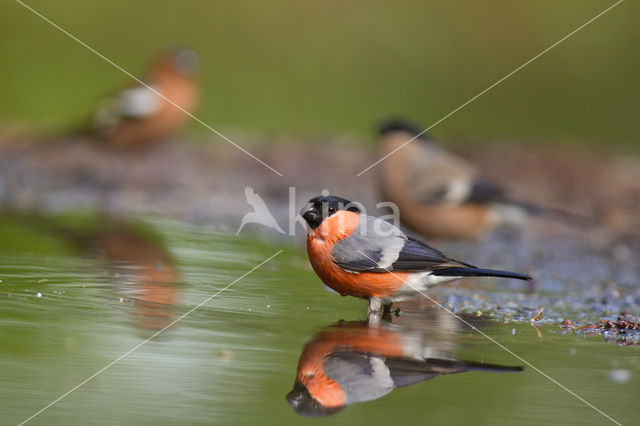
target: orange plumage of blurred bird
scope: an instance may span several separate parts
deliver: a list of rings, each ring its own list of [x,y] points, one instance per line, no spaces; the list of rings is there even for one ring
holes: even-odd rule
[[[584,224],[587,219],[576,214],[511,199],[501,186],[483,177],[472,164],[446,150],[415,125],[401,120],[388,120],[379,126],[380,154],[387,157],[380,165],[382,194],[385,199],[395,203],[400,210],[402,223],[410,229],[428,237],[451,239],[476,239],[491,229],[503,223],[521,224],[531,215],[563,219]],[[415,138],[411,143],[405,143]]]
[[[300,213],[310,228],[307,239],[307,249],[311,265],[316,273],[327,286],[344,296],[348,295],[368,299],[370,303],[370,312],[380,312],[382,306],[417,295],[436,285],[471,276],[488,276],[531,280],[528,275],[498,270],[482,269],[450,258],[440,251],[418,240],[408,237],[397,227],[380,219],[362,214],[359,207],[347,200],[333,196],[319,196],[310,200]]]
[[[93,132],[102,140],[110,146],[121,147],[141,147],[165,140],[181,129],[189,118],[187,114],[147,87],[140,85],[120,91],[114,96],[102,102],[93,118]],[[142,81],[171,101],[190,113],[194,111],[198,103],[199,89],[196,79],[199,63],[197,53],[187,49],[176,49],[163,52],[155,58],[147,75]]]
[[[133,281],[124,286],[119,286],[118,290],[122,295],[135,302],[130,305],[135,315],[135,325],[141,328],[151,330],[160,330],[173,321],[175,314],[174,307],[178,304],[181,290],[178,284],[180,280],[179,273],[172,257],[160,241],[128,224],[117,222],[113,222],[95,234],[87,235],[84,245],[88,246],[96,255],[108,261],[115,270],[122,268],[122,274]]]
[[[480,362],[458,360],[450,357],[437,346],[439,342],[426,340],[420,334],[393,327],[370,327],[364,322],[342,322],[322,330],[313,340],[306,344],[300,356],[293,390],[286,397],[291,407],[299,414],[311,417],[320,417],[337,413],[348,405],[378,399],[397,388],[417,384],[441,375],[474,371],[505,372],[518,372],[524,369],[518,366],[505,366]]]

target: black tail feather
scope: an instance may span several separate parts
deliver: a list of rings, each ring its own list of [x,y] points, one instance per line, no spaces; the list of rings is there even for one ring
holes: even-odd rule
[[[444,369],[450,369],[454,370],[457,369],[463,371],[475,371],[496,372],[500,373],[507,372],[520,372],[524,370],[524,367],[520,366],[507,366],[495,364],[491,364],[482,362],[470,361],[455,360],[435,358],[430,358],[426,360],[432,366],[438,366]]]
[[[438,276],[463,277],[480,276],[493,277],[510,278],[524,280],[533,280],[529,275],[513,272],[498,270],[486,269],[470,267],[450,267],[441,269],[434,270],[432,274]]]

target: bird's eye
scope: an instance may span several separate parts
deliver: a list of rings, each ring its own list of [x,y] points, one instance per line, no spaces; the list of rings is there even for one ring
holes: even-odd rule
[[[336,212],[336,208],[333,206],[329,206],[328,211],[331,215],[332,214]]]

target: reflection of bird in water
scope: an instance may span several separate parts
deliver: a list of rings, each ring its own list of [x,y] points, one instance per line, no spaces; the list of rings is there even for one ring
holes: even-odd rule
[[[377,399],[389,393],[395,388],[413,385],[443,375],[473,371],[496,372],[522,372],[522,367],[501,365],[459,360],[451,356],[449,351],[453,348],[452,323],[455,330],[455,318],[453,323],[447,318],[442,318],[440,314],[451,315],[443,311],[435,312],[429,307],[423,315],[435,317],[436,322],[422,321],[419,328],[404,327],[386,323],[379,327],[371,327],[363,322],[342,322],[322,329],[304,348],[299,360],[294,388],[285,398],[298,414],[316,417],[334,414],[348,405]]]
[[[179,275],[170,255],[157,239],[131,226],[117,223],[104,228],[93,234],[88,236],[85,244],[94,251],[96,256],[107,260],[114,269],[133,280],[132,285],[120,286],[118,291],[129,300],[133,302],[132,306],[134,311],[136,325],[141,328],[151,330],[160,330],[171,322],[175,315],[174,308],[178,301],[180,292],[177,283],[179,279]]]
[[[245,214],[241,221],[241,223],[236,233],[237,236],[246,224],[255,223],[274,229],[281,233],[285,233],[276,221],[263,200],[253,189],[253,188],[249,186],[245,188],[245,195],[247,203],[253,207],[253,211]]]
[[[102,102],[94,116],[94,133],[111,146],[124,147],[140,147],[164,140],[171,136],[183,126],[189,117],[182,111],[147,87],[140,85],[120,91],[114,96]],[[198,57],[193,51],[185,49],[178,49],[160,53],[154,61],[147,76],[143,81],[165,97],[189,112],[195,111],[199,95],[198,87],[195,78],[198,67]]]
[[[56,220],[36,215],[23,215],[15,218],[21,223],[39,231],[66,241],[76,250],[80,250],[82,255],[103,261],[115,273],[116,281],[112,286],[113,290],[121,299],[123,306],[132,310],[135,325],[141,329],[154,330],[162,329],[174,319],[177,305],[180,299],[179,274],[172,257],[165,247],[160,237],[152,230],[135,223],[119,221],[98,217],[90,221],[76,220],[73,226],[60,223]]]
[[[578,215],[511,199],[501,186],[482,177],[476,168],[465,160],[447,151],[430,138],[426,133],[416,138],[422,131],[417,126],[400,120],[384,122],[380,127],[380,149],[383,156],[390,155],[379,165],[382,172],[381,181],[383,196],[398,205],[401,213],[400,219],[408,228],[427,236],[437,238],[476,239],[492,228],[503,223],[521,224],[530,215],[539,215],[560,219],[580,220],[583,224],[587,219]],[[400,148],[404,144],[412,138],[416,139]]]

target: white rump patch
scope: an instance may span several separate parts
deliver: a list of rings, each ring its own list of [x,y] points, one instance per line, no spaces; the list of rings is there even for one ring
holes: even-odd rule
[[[150,115],[156,112],[159,108],[161,104],[161,100],[159,96],[147,87],[139,87],[135,88],[129,89],[123,91],[119,94],[120,106],[120,112],[122,116],[131,117],[142,117]]]
[[[422,293],[426,293],[429,288],[445,283],[459,280],[461,277],[439,276],[432,275],[431,271],[426,272],[421,272],[411,273],[405,285],[391,297],[384,300],[394,302],[408,299],[414,296]]]
[[[446,196],[446,200],[450,202],[457,203],[461,202],[466,199],[469,195],[471,191],[471,181],[467,178],[463,178],[452,181],[448,188]]]

